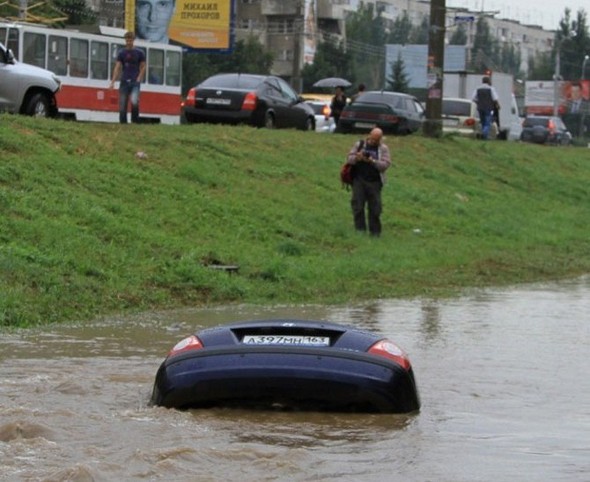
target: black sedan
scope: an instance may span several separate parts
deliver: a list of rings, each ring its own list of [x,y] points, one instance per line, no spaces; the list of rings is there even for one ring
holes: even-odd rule
[[[556,116],[538,116],[532,115],[526,117],[523,123],[523,127],[520,139],[525,142],[529,142],[542,144],[567,145],[571,144],[572,140],[572,136],[561,118]]]
[[[153,404],[170,408],[203,408],[215,406],[227,406],[313,410],[402,413],[416,411],[421,407],[411,364],[406,354],[397,346],[385,337],[349,326],[322,321],[287,319],[246,321],[203,330],[179,342],[170,352],[157,372],[152,397]]]
[[[232,73],[214,75],[190,89],[182,108],[182,115],[187,123],[207,123],[248,124],[256,127],[277,128],[296,128],[302,130],[315,130],[315,112],[283,79],[274,76]]]
[[[386,91],[369,91],[362,94],[344,108],[335,131],[342,133],[357,132],[367,132],[377,126],[387,133],[404,135],[415,132],[421,128],[425,118],[425,111],[418,99],[408,94]]]

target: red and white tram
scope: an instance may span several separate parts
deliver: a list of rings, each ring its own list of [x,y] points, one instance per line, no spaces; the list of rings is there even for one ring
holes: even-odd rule
[[[122,29],[103,28],[101,34],[96,34],[29,24],[0,22],[0,42],[12,50],[16,59],[21,62],[38,66],[54,72],[61,81],[61,88],[57,95],[58,108],[61,116],[83,121],[118,122],[118,88],[109,89],[110,80],[118,51],[125,46]],[[176,124],[180,123],[182,48],[174,45],[150,43],[137,39],[134,46],[143,50],[146,55],[147,66],[145,79],[141,86],[140,105],[140,121],[145,122]]]

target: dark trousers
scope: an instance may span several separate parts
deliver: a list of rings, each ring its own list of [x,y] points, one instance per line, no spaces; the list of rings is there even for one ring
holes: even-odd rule
[[[129,82],[121,81],[119,89],[119,111],[120,123],[127,123],[127,115],[128,103],[131,102],[131,121],[135,123],[139,122],[139,102],[140,82]]]
[[[368,209],[368,226],[370,234],[375,236],[379,236],[381,232],[381,224],[380,217],[382,210],[382,206],[381,195],[382,185],[381,181],[368,181],[358,178],[353,179],[351,204],[355,229],[359,231],[366,231],[367,227],[365,211],[365,205]]]

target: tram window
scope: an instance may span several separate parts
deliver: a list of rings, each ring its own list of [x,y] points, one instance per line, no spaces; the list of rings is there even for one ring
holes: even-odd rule
[[[45,34],[40,34],[28,32],[25,32],[24,37],[23,62],[43,68],[45,68],[46,38]]]
[[[126,47],[122,44],[111,44],[111,70],[109,73],[110,78],[112,79],[113,77],[113,70],[115,70],[115,66],[117,63],[117,56],[120,50]]]
[[[153,49],[149,48],[148,67],[148,82],[151,84],[155,84],[162,85],[164,80],[164,51],[160,49]]]
[[[70,46],[71,47],[70,68],[70,76],[77,77],[88,77],[88,66],[89,62],[88,55],[88,46],[89,42],[86,40],[76,39],[72,38]]]
[[[68,56],[67,45],[67,38],[53,35],[49,35],[49,41],[48,58],[47,69],[52,71],[58,75],[67,75],[67,60]]]
[[[147,61],[147,52],[145,47],[141,47],[136,46],[134,47],[142,51],[144,55],[144,57]],[[144,74],[144,77],[142,81],[142,83],[146,83],[147,82],[147,78]],[[146,63],[147,65],[147,62]]]
[[[91,44],[91,78],[96,79],[104,80],[109,78],[108,71],[108,43],[104,42],[92,41]]]
[[[180,86],[181,60],[181,56],[180,52],[167,51],[166,54],[166,85],[171,86]]]

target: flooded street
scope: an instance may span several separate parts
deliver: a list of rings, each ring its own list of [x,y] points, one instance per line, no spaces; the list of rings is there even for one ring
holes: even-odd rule
[[[381,300],[352,306],[228,307],[175,311],[68,326],[55,326],[0,336],[0,481],[339,481],[577,481],[590,479],[590,276],[565,282],[465,292],[461,297],[445,300]],[[384,334],[405,349],[412,360],[422,403],[421,412],[411,415],[381,415],[252,411],[224,409],[181,411],[150,407],[148,403],[156,370],[170,348],[184,336],[200,329],[237,320],[279,318],[321,319],[354,325]]]

